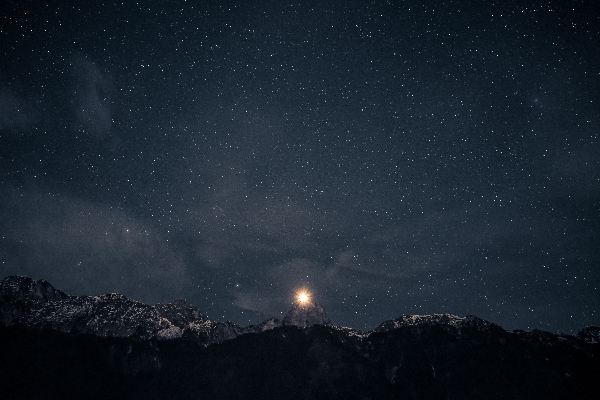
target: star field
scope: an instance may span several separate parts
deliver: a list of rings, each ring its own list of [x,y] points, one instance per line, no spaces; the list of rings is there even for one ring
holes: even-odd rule
[[[45,3],[13,2],[0,8],[0,276],[16,274],[46,279],[66,293],[91,295],[115,291],[151,304],[185,298],[212,318],[247,325],[287,313],[298,289],[306,287],[335,323],[365,330],[399,315],[433,313],[473,314],[509,329],[535,329],[574,332],[588,325],[599,325],[600,121],[600,11],[594,2],[472,2],[352,1],[336,4],[313,2],[170,2],[164,5],[129,2],[86,4],[66,0]]]

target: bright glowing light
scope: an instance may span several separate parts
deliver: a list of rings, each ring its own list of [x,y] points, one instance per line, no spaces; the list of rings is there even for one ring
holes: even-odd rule
[[[307,290],[303,289],[298,292],[297,293],[297,300],[300,305],[307,305],[310,301],[310,294]]]

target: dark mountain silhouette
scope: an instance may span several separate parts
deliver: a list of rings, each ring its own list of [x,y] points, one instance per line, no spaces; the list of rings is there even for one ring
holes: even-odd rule
[[[401,317],[384,323],[367,333],[332,325],[321,305],[314,303],[305,306],[295,305],[282,321],[271,319],[259,325],[240,327],[235,324],[211,321],[194,306],[182,300],[151,307],[117,294],[98,296],[69,296],[45,282],[22,277],[6,277],[0,284],[0,399],[56,398],[173,399],[434,399],[594,399],[600,391],[600,327],[587,327],[574,336],[534,330],[509,332],[494,324],[473,316],[462,317],[446,314]]]

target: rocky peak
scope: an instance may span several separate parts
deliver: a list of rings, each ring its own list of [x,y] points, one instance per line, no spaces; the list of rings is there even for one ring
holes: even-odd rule
[[[7,297],[24,301],[44,302],[52,300],[68,298],[68,296],[60,290],[56,290],[50,283],[44,280],[35,281],[29,277],[15,276],[8,276],[0,281],[0,296]]]
[[[600,343],[600,327],[596,326],[589,326],[581,330],[577,335],[577,337],[584,341],[588,343]]]
[[[54,288],[51,284],[44,280],[35,281],[31,278],[18,276],[8,276],[0,281],[0,323],[7,325],[11,325],[25,314],[33,309],[37,309],[50,302],[58,300],[69,299],[66,294]]]
[[[330,325],[330,321],[321,304],[314,302],[310,302],[307,304],[302,304],[294,303],[293,307],[284,318],[282,322],[283,325],[294,325],[303,328],[309,327],[316,324],[319,325]]]

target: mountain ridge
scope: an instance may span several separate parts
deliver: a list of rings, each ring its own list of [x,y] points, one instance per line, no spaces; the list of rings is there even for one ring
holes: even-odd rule
[[[8,276],[0,281],[0,322],[7,326],[20,324],[31,327],[48,328],[65,333],[79,333],[110,337],[131,337],[141,339],[155,338],[164,340],[182,337],[184,333],[208,344],[217,343],[248,333],[260,332],[282,326],[291,325],[306,328],[316,324],[333,326],[351,335],[364,337],[376,332],[386,332],[408,326],[423,325],[443,325],[458,328],[465,324],[478,324],[481,329],[496,325],[473,315],[459,316],[450,314],[402,315],[394,319],[382,322],[372,330],[363,332],[351,328],[332,325],[322,305],[312,301],[305,305],[295,303],[283,319],[270,318],[258,324],[241,327],[229,321],[223,322],[211,320],[194,305],[181,298],[165,304],[148,305],[117,293],[112,293],[96,296],[72,296],[54,288],[49,282],[21,276]],[[581,339],[593,343],[600,343],[600,328],[588,325],[575,335]]]

